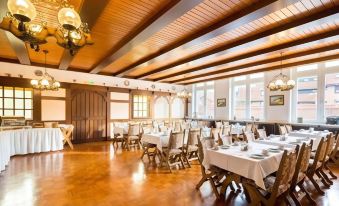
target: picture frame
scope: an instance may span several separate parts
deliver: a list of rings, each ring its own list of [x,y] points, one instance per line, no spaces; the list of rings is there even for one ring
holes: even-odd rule
[[[221,99],[217,99],[217,107],[226,107],[226,98],[219,98]]]
[[[270,106],[283,106],[284,104],[284,95],[272,95],[269,100]]]

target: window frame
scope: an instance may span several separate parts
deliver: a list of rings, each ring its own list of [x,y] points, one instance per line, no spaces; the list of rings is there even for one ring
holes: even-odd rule
[[[132,103],[132,118],[135,119],[146,119],[150,118],[150,97],[149,95],[139,94],[133,94],[132,97],[131,101]],[[134,115],[135,109],[135,105],[136,107],[135,103],[134,98],[135,96],[146,97],[147,101],[146,100],[147,105],[147,109],[146,114],[148,115],[144,116],[142,114],[142,117],[137,117]],[[135,111],[140,112],[141,110],[143,114],[144,110],[145,109],[139,110],[139,109]],[[143,102],[138,101],[137,103],[136,101],[136,103],[141,104],[145,103]]]
[[[2,101],[2,106],[0,109],[0,116],[5,116],[5,110],[12,110],[13,114],[9,116],[16,116],[15,112],[21,110],[23,111],[23,116],[28,120],[33,120],[34,102],[34,90],[31,88],[26,87],[10,86],[0,86],[1,90],[2,93],[0,97],[0,101]],[[13,103],[13,107],[11,108],[9,108],[5,107],[5,99],[12,99]],[[11,97],[6,97],[5,94],[5,88],[11,88],[12,92],[12,93]],[[16,108],[16,100],[22,100],[23,102],[23,108]],[[16,93],[15,91],[20,89],[21,90],[22,88],[23,96],[24,97],[16,97]],[[26,100],[30,100],[31,102],[31,106],[30,108],[26,108]],[[31,112],[31,118],[26,118],[26,114],[28,110],[29,111]],[[31,97],[26,97],[26,91],[31,91]]]
[[[215,116],[215,83],[214,81],[210,81],[208,82],[198,83],[193,85],[192,87],[193,91],[192,100],[192,115],[195,115],[196,118],[214,118]],[[203,91],[204,102],[203,103],[204,106],[203,117],[198,117],[197,114],[197,91]],[[213,113],[212,115],[208,114],[206,114],[207,110],[207,90],[212,90],[214,91],[213,95],[214,103],[213,109],[214,107]]]

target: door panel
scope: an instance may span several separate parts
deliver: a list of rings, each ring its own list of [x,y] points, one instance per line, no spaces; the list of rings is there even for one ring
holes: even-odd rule
[[[105,140],[107,136],[107,105],[106,94],[103,92],[99,92],[87,90],[72,90],[71,94],[72,108],[71,112],[72,116],[72,123],[75,127],[73,138],[74,143],[91,142],[96,141]]]

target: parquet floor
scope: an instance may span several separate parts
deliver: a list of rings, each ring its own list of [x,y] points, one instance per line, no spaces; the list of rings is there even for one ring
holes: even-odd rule
[[[181,170],[176,170],[171,174],[165,169],[159,169],[149,164],[145,157],[145,162],[140,160],[141,151],[127,151],[115,150],[110,142],[95,143],[75,145],[75,150],[64,149],[65,151],[12,157],[9,165],[6,170],[0,174],[0,206],[26,206],[41,205],[56,206],[60,205],[67,206],[90,206],[149,205],[170,206],[183,205],[247,205],[244,195],[228,192],[226,200],[216,202],[214,196],[208,183],[205,183],[199,191],[195,190],[195,186],[200,178],[200,167],[196,164],[189,169]],[[325,196],[318,196],[314,191],[313,195],[319,205],[338,205],[339,199],[339,182],[337,179],[331,189],[325,189]],[[335,168],[335,172],[339,177],[339,168]]]

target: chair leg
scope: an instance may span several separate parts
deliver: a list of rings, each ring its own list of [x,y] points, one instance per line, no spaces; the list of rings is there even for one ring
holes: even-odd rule
[[[318,171],[320,172],[322,176],[329,185],[333,185],[333,181],[330,180],[326,173],[322,170]]]
[[[322,195],[326,194],[325,193],[325,192],[321,190],[320,186],[318,184],[314,179],[313,176],[309,175],[307,175],[308,179],[312,182],[313,186],[315,187],[319,194],[320,193]]]
[[[184,158],[189,168],[191,168],[189,161],[187,157],[187,155],[183,154],[184,156]]]
[[[292,192],[291,190],[290,195],[291,197],[296,206],[301,206],[301,204],[296,196],[296,195],[293,190]]]
[[[330,186],[330,185],[325,179],[322,175],[319,169],[318,171],[317,169],[316,174],[321,181],[325,187],[329,188]]]
[[[205,176],[204,175],[196,186],[197,191],[199,188],[200,190],[200,188],[205,181],[207,181],[207,177]]]
[[[185,167],[182,156],[184,154],[180,154],[179,158],[183,169],[185,169]]]
[[[316,205],[316,203],[310,195],[309,193],[305,188],[303,184],[304,183],[302,183],[298,185],[301,190],[301,191],[305,193],[306,197],[312,205]]]
[[[215,184],[213,180],[214,179],[210,177],[209,180],[210,183],[214,193],[216,197],[216,199],[220,199],[220,196]]]
[[[325,165],[325,169],[328,170],[328,171],[330,175],[333,179],[337,179],[337,176],[335,175],[334,174],[331,170],[327,165],[326,163]]]

